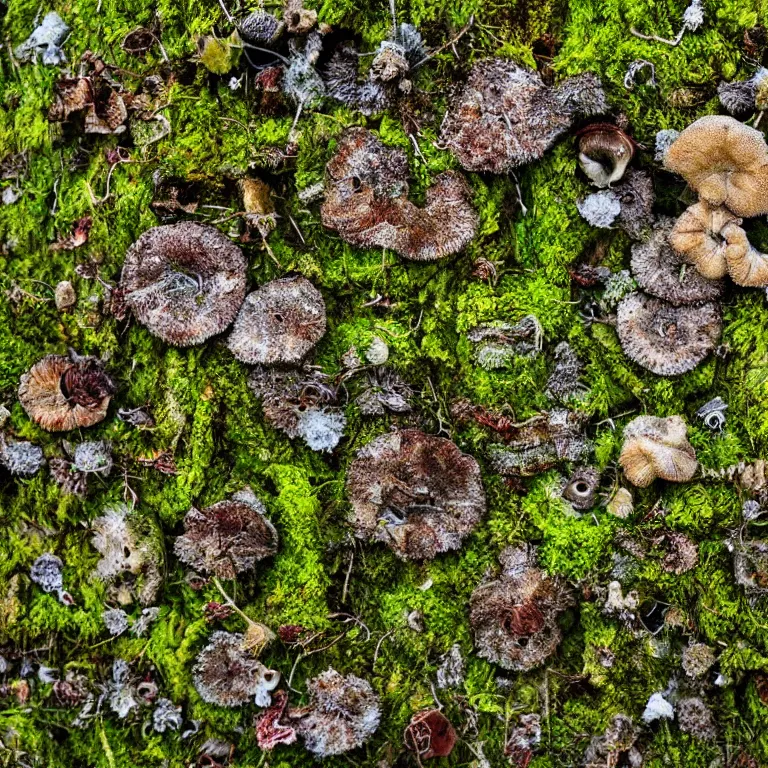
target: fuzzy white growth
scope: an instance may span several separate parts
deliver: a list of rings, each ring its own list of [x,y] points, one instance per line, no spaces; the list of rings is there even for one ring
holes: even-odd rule
[[[0,435],[0,462],[14,475],[28,477],[37,473],[45,463],[42,448],[29,442],[23,441],[18,442],[14,441],[6,442]]]
[[[674,716],[674,707],[663,697],[662,693],[656,692],[649,699],[641,719],[648,724],[659,719],[672,719]]]
[[[92,543],[95,548],[102,556],[94,572],[97,577],[107,582],[111,581],[125,571],[137,572],[141,567],[143,560],[142,554],[137,547],[127,519],[128,508],[121,503],[105,508],[103,515],[95,519],[93,524],[94,532]]]
[[[30,577],[32,581],[40,586],[45,593],[56,592],[63,590],[63,581],[62,577],[63,565],[61,559],[49,553],[46,553],[37,558],[31,567],[30,572]]]
[[[612,190],[604,190],[591,194],[575,203],[580,214],[590,225],[602,228],[610,228],[621,212],[621,204],[617,195]]]
[[[99,473],[103,475],[108,475],[111,470],[113,463],[109,442],[105,441],[88,441],[79,444],[74,448],[73,457],[73,464],[78,471],[86,473]]]
[[[655,152],[654,159],[658,162],[662,162],[665,154],[670,147],[681,133],[674,129],[664,129],[657,132],[655,139]]]
[[[298,415],[298,433],[312,450],[322,452],[329,452],[336,448],[343,434],[346,423],[346,416],[339,410],[320,407],[310,407]]]
[[[105,610],[102,614],[102,618],[107,629],[111,636],[115,637],[124,633],[129,627],[129,617],[122,609],[117,608]]]
[[[58,66],[66,61],[66,56],[60,47],[69,32],[69,28],[57,12],[48,12],[40,24],[25,41],[15,49],[14,54],[16,58],[22,61],[36,60],[37,56],[41,56],[43,64],[49,66]]]
[[[181,727],[183,720],[180,706],[175,706],[172,701],[166,698],[158,698],[154,712],[153,710],[152,721],[153,727],[156,732],[163,733],[167,730],[177,731]]]

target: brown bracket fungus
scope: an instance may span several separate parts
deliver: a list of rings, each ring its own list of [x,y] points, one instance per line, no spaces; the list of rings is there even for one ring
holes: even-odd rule
[[[254,570],[258,561],[275,554],[278,543],[277,531],[265,515],[266,510],[261,501],[248,489],[234,495],[231,500],[221,501],[200,511],[193,507],[186,515],[184,521],[185,533],[176,539],[174,550],[181,561],[200,571],[226,579],[234,579],[238,573]]]
[[[647,416],[640,416],[631,421],[624,429],[624,441],[619,461],[629,482],[638,487],[648,487],[656,478],[674,482],[686,482],[692,479],[698,467],[695,452],[687,439],[687,426],[680,416],[663,417]]]
[[[240,249],[214,227],[186,221],[175,224],[158,226],[145,231],[128,250],[122,272],[121,287],[125,301],[139,321],[165,342],[178,346],[196,345],[225,330],[235,318],[245,296],[246,286],[246,261]]]
[[[635,142],[615,124],[601,122],[587,125],[577,133],[579,140],[578,146],[580,167],[593,185],[602,188],[610,187],[622,178],[635,153]]]
[[[478,225],[478,218],[472,206],[470,189],[461,175],[450,171],[438,175],[426,192],[424,208],[420,208],[408,200],[408,163],[406,154],[400,149],[388,148],[370,131],[360,128],[350,128],[342,135],[336,152],[326,167],[325,200],[320,211],[324,227],[337,231],[344,241],[356,246],[368,248],[375,247],[391,249],[405,258],[416,261],[432,261],[460,251],[473,239]]]
[[[768,148],[763,133],[728,116],[709,115],[699,119],[683,130],[664,155],[664,166],[679,174],[694,188],[701,198],[714,206],[724,205],[737,216],[750,217],[768,214]]]
[[[441,139],[467,171],[505,173],[539,159],[569,129],[576,116],[589,116],[604,113],[608,107],[599,77],[589,72],[567,79],[554,88],[546,86],[538,73],[521,67],[510,60],[485,58],[474,65],[465,84],[459,91],[444,118],[441,129]]]
[[[18,393],[19,401],[30,418],[41,427],[50,432],[65,431],[92,426],[105,418],[111,397],[117,391],[112,381],[96,358],[80,356],[71,350],[69,356],[49,355],[39,361],[26,373],[21,376]]]
[[[663,376],[674,376],[692,370],[714,350],[719,340],[722,329],[722,320],[720,306],[713,302],[678,306],[640,292],[634,292],[625,297],[618,305],[616,327],[620,343],[626,355],[632,360],[655,374]]]
[[[309,281],[302,277],[276,279],[263,285],[245,298],[227,342],[230,349],[237,359],[249,364],[279,365],[299,365],[326,332],[326,313],[325,304],[321,294]]]
[[[386,543],[400,558],[417,560],[430,559],[439,553],[459,548],[463,540],[475,527],[485,512],[486,502],[478,464],[474,458],[461,452],[451,440],[426,434],[416,429],[405,429],[378,437],[359,450],[348,470],[346,488],[353,510],[353,523],[359,537]]]
[[[363,745],[377,730],[381,716],[379,699],[368,682],[352,674],[344,676],[331,667],[318,676],[308,681],[309,703],[305,708],[289,710],[289,718],[295,722],[296,731],[302,738],[307,749],[319,757],[338,755]]]
[[[555,652],[562,636],[557,621],[559,614],[572,603],[573,599],[559,581],[546,575],[536,564],[535,549],[524,545],[516,548],[510,547],[501,552],[500,559],[503,569],[500,577],[482,584],[475,589],[470,599],[470,622],[478,655],[506,669],[521,672],[528,671],[540,665]]]
[[[715,301],[721,298],[724,290],[723,281],[706,277],[696,269],[684,269],[682,256],[670,245],[669,239],[674,223],[673,219],[666,217],[660,217],[648,241],[632,245],[631,272],[640,287],[649,294],[677,306],[686,304]]]

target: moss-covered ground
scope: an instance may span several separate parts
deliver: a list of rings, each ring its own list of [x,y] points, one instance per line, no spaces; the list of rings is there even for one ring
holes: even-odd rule
[[[731,684],[710,694],[720,738],[708,744],[681,733],[674,722],[644,728],[640,741],[647,765],[695,768],[728,763],[743,751],[768,766],[768,707],[757,695],[756,674],[768,671],[768,605],[750,602],[734,582],[732,561],[724,542],[740,521],[741,498],[732,483],[699,480],[677,487],[658,485],[636,494],[634,516],[620,521],[600,507],[581,517],[568,516],[551,492],[556,469],[526,481],[526,495],[505,484],[487,465],[488,430],[453,422],[450,405],[460,397],[523,420],[550,406],[543,392],[555,345],[567,339],[585,364],[590,432],[606,490],[616,469],[622,427],[634,414],[684,415],[702,464],[715,468],[768,455],[768,304],[762,291],[730,290],[725,305],[724,353],[677,380],[658,378],[626,360],[611,326],[582,322],[568,269],[600,250],[608,267],[627,268],[630,242],[621,232],[592,229],[578,214],[574,202],[589,189],[578,171],[573,137],[564,138],[542,161],[518,173],[525,215],[512,178],[468,174],[481,222],[478,235],[463,253],[434,264],[409,264],[391,253],[350,247],[320,224],[319,202],[302,202],[298,192],[319,181],[342,128],[363,123],[409,154],[414,194],[456,161],[436,141],[451,86],[483,55],[507,56],[560,77],[592,69],[603,78],[614,115],[623,114],[642,149],[637,161],[652,169],[654,134],[662,128],[682,128],[700,115],[719,111],[716,84],[754,72],[744,52],[743,31],[768,21],[768,6],[747,0],[705,1],[705,24],[675,47],[637,39],[629,28],[672,38],[682,22],[683,0],[489,0],[411,0],[398,3],[398,19],[416,24],[435,49],[475,17],[471,31],[420,69],[414,85],[425,97],[416,152],[395,110],[368,120],[334,103],[302,115],[297,126],[298,156],[275,171],[263,168],[267,148],[286,147],[294,116],[290,107],[265,116],[253,86],[230,90],[228,80],[193,62],[196,34],[228,34],[232,30],[216,0],[56,0],[53,5],[73,30],[64,47],[73,69],[86,49],[99,54],[124,86],[135,89],[146,75],[160,72],[169,84],[162,112],[171,123],[171,135],[144,147],[125,136],[89,136],[46,119],[59,68],[13,61],[8,51],[29,36],[40,8],[39,0],[9,0],[3,8],[0,66],[0,159],[23,152],[26,162],[18,202],[0,207],[0,401],[11,410],[10,432],[44,447],[47,457],[62,455],[61,439],[34,426],[15,398],[20,375],[45,354],[76,351],[105,357],[119,388],[106,421],[70,439],[110,439],[117,464],[110,476],[93,482],[87,499],[63,495],[46,470],[27,480],[0,475],[0,646],[62,671],[77,669],[94,681],[108,678],[113,658],[125,658],[202,726],[192,738],[143,730],[145,715],[123,721],[108,711],[83,729],[70,727],[75,711],[57,705],[49,685],[35,681],[29,702],[9,696],[0,705],[0,764],[108,768],[191,765],[208,737],[236,744],[232,766],[298,768],[315,762],[300,745],[260,753],[251,727],[256,707],[226,710],[203,703],[191,682],[191,666],[212,630],[201,609],[220,596],[212,584],[194,592],[171,549],[185,513],[250,485],[264,501],[282,539],[278,556],[228,588],[245,613],[273,627],[295,623],[322,633],[308,656],[277,641],[263,658],[304,691],[306,678],[330,666],[368,678],[382,698],[384,717],[376,736],[362,749],[325,762],[328,766],[409,764],[400,744],[411,713],[434,703],[431,688],[440,655],[459,642],[468,664],[464,686],[438,694],[462,738],[452,756],[434,765],[472,765],[481,746],[492,766],[504,766],[503,738],[519,712],[541,712],[544,736],[530,768],[578,765],[590,739],[619,711],[639,720],[648,698],[680,673],[680,651],[691,637],[712,645]],[[119,321],[102,311],[103,285],[75,274],[76,265],[92,264],[105,282],[116,284],[127,247],[158,220],[150,207],[156,173],[197,184],[201,205],[195,218],[212,221],[240,209],[235,180],[247,172],[262,175],[274,190],[279,219],[269,243],[280,269],[257,240],[245,245],[252,286],[284,274],[303,273],[323,292],[330,323],[315,360],[333,375],[350,345],[363,351],[377,335],[390,345],[390,363],[415,389],[412,415],[364,418],[349,406],[347,434],[334,454],[317,454],[268,425],[247,382],[247,371],[218,339],[191,349],[171,349],[134,321]],[[461,550],[422,564],[403,564],[386,548],[355,543],[349,531],[343,476],[356,449],[394,424],[417,424],[429,432],[447,434],[483,465],[489,513]],[[555,656],[532,673],[508,675],[473,654],[467,611],[468,597],[506,544],[535,541],[547,570],[572,582],[579,600],[563,617],[564,640]],[[98,558],[88,526],[107,503],[124,500],[127,485],[138,496],[137,509],[162,525],[167,551],[160,619],[146,636],[110,639],[101,621],[106,588],[90,576]],[[594,601],[595,588],[611,580],[618,531],[647,540],[659,526],[686,533],[700,546],[698,567],[678,577],[664,572],[652,554],[638,564],[630,584],[644,601],[660,600],[683,613],[679,627],[664,629],[653,644],[602,613]],[[477,368],[465,332],[481,321],[516,320],[531,312],[541,320],[544,353],[494,373]],[[390,29],[389,4],[320,0],[318,18],[336,28],[354,30],[363,51],[374,50]],[[60,556],[75,607],[65,607],[28,580],[30,563],[47,550]],[[128,56],[119,44],[135,26],[157,23],[168,63],[155,45],[145,57]],[[694,411],[716,394],[728,401],[727,426],[720,436],[704,428]],[[684,208],[680,181],[655,169],[659,210],[675,215]],[[74,250],[49,249],[85,215],[94,219],[88,243]],[[148,405],[157,421],[155,430],[137,430],[117,418],[116,409]],[[624,88],[624,74],[635,58],[654,63],[657,84]],[[79,297],[71,312],[56,311],[52,286],[70,279]],[[135,459],[172,450],[179,473],[167,476]],[[478,256],[498,263],[496,282],[471,276]],[[125,146],[130,160],[113,167],[106,200],[109,150]],[[424,632],[408,629],[405,617],[416,609],[423,614]],[[608,647],[616,657],[610,669],[596,663],[597,649]],[[245,629],[237,614],[223,624],[233,632]],[[662,522],[648,512],[659,503],[668,511]],[[257,6],[237,3],[234,16]],[[358,617],[367,631],[339,614]]]

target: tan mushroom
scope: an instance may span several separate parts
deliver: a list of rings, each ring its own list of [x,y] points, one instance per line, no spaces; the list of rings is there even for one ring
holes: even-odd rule
[[[730,224],[725,228],[724,233],[733,243],[738,243],[738,247],[731,248],[727,260],[728,274],[736,284],[746,287],[768,287],[768,255],[763,253],[752,247],[748,240],[746,232],[736,224]]]
[[[624,442],[619,460],[628,481],[638,487],[648,487],[656,478],[676,482],[686,482],[692,479],[698,466],[694,450],[687,439],[687,426],[680,416],[663,417],[647,416],[640,416],[631,421],[624,429]]]
[[[664,163],[667,168],[681,175],[697,192],[702,199],[715,206],[724,205],[737,216],[752,217],[768,213],[768,149],[763,134],[731,117],[710,115],[699,119],[682,131],[664,156]]]
[[[703,201],[689,207],[679,218],[672,229],[668,239],[670,244],[684,259],[688,263],[693,265],[702,276],[712,279],[723,278],[728,272],[728,262],[734,258],[744,258],[747,248],[739,234],[741,220],[724,207],[714,207]]]

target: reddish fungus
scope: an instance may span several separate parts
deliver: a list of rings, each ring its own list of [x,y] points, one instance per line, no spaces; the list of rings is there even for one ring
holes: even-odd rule
[[[177,224],[154,227],[146,231],[128,250],[122,272],[121,287],[125,301],[137,318],[152,333],[168,343],[180,346],[200,344],[210,337],[225,330],[234,319],[245,297],[246,281],[246,261],[240,249],[214,227],[185,221]]]
[[[486,59],[476,63],[445,116],[441,130],[442,139],[464,168],[471,171],[504,173],[538,159],[569,129],[575,117],[600,114],[608,109],[600,81],[594,74],[588,72],[566,80],[553,89],[545,85],[538,73],[521,67],[510,60]]]
[[[235,495],[231,500],[219,502],[200,511],[193,507],[187,514],[184,520],[185,533],[177,538],[174,547],[175,552],[181,561],[196,569],[226,579],[234,579],[237,574],[255,569],[257,562],[277,552],[278,535],[274,527],[265,516],[266,511],[261,501],[249,490]]]
[[[247,296],[236,319],[227,343],[234,356],[245,363],[272,365],[276,364],[299,365],[324,335],[326,328],[326,315],[325,304],[320,293],[309,281],[302,277],[277,279],[264,285]]]
[[[450,721],[438,709],[431,709],[414,714],[405,730],[404,741],[407,748],[416,753],[420,760],[436,757],[446,757],[450,755],[456,743],[457,735]]]
[[[353,508],[357,536],[386,544],[400,557],[406,559],[430,559],[439,553],[459,548],[464,538],[471,532],[485,512],[486,502],[478,465],[474,458],[463,453],[449,440],[429,435],[415,429],[407,429],[379,436],[362,448],[350,466],[347,476],[347,492]]]
[[[470,620],[478,655],[509,670],[527,671],[540,665],[554,653],[561,639],[561,633],[557,621],[561,612],[573,602],[571,596],[557,580],[549,577],[536,565],[535,550],[524,547],[505,549],[500,558],[504,570],[500,577],[482,584],[473,591],[470,601]]]
[[[479,222],[471,203],[471,193],[465,180],[458,173],[446,172],[438,175],[426,192],[426,205],[421,209],[408,200],[408,164],[406,154],[401,150],[387,147],[371,132],[361,128],[351,128],[343,134],[336,153],[326,167],[326,196],[321,211],[323,225],[338,232],[345,241],[355,246],[388,248],[408,259],[418,261],[436,260],[462,250],[474,236]]]
[[[297,736],[295,728],[289,723],[283,722],[284,717],[288,702],[288,693],[281,690],[275,692],[272,697],[273,703],[263,714],[255,720],[256,737],[259,748],[266,751],[270,751],[280,744],[290,745],[296,742]]]
[[[82,357],[71,351],[69,356],[50,355],[42,359],[21,377],[18,393],[19,400],[30,418],[48,432],[65,431],[92,426],[105,418],[111,397],[116,391],[113,383],[98,360],[92,357]]]

